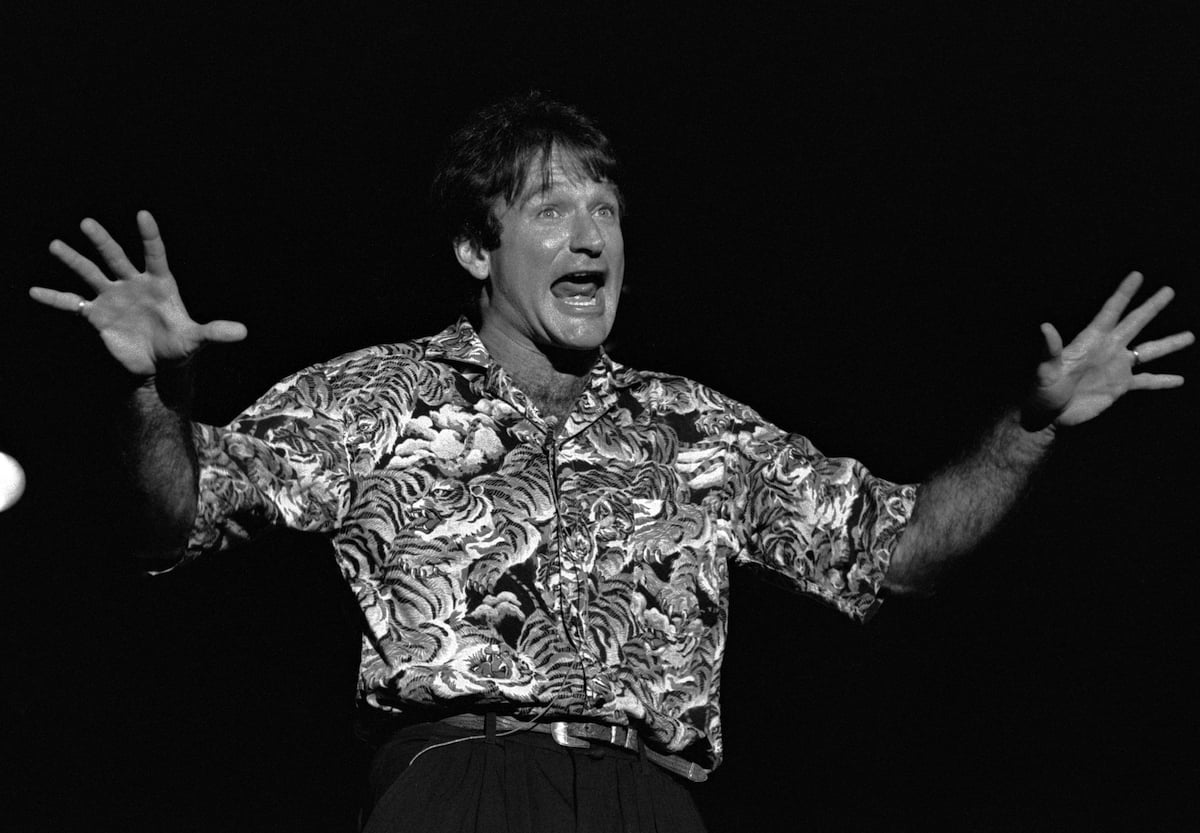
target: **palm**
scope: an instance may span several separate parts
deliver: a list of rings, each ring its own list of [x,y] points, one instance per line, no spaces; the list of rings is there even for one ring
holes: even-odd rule
[[[137,276],[99,296],[88,311],[88,320],[98,331],[105,345],[119,362],[135,373],[142,369],[151,374],[156,366],[183,362],[203,345],[198,326],[189,316],[180,299],[173,279],[158,279]]]
[[[36,287],[29,292],[35,300],[56,308],[80,313],[94,326],[111,355],[127,370],[135,375],[148,376],[163,368],[184,362],[208,342],[241,340],[245,335],[245,327],[237,322],[215,321],[201,326],[189,316],[167,264],[164,246],[153,218],[146,212],[139,212],[138,223],[143,242],[145,270],[140,272],[131,264],[120,247],[99,224],[87,219],[80,226],[95,246],[117,280],[111,280],[95,264],[60,241],[51,243],[51,252],[83,279],[96,293],[94,300],[88,301],[77,294]]]
[[[1193,337],[1190,332],[1179,333],[1165,338],[1141,343],[1131,349],[1130,345],[1140,332],[1173,298],[1173,290],[1164,287],[1136,309],[1122,317],[1129,303],[1141,284],[1142,276],[1135,272],[1125,279],[1090,324],[1065,347],[1056,329],[1050,324],[1042,324],[1048,356],[1039,367],[1033,402],[1035,409],[1050,416],[1059,425],[1076,425],[1092,419],[1104,411],[1129,390],[1171,388],[1183,384],[1182,377],[1170,374],[1134,373],[1135,349],[1140,364],[1174,352],[1192,343]]]

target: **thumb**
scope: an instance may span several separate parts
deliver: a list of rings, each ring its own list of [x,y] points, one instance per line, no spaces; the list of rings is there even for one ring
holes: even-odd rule
[[[1039,325],[1045,341],[1046,358],[1054,359],[1061,355],[1063,348],[1063,343],[1062,338],[1057,329],[1051,324],[1046,322]]]
[[[201,335],[204,341],[219,343],[229,343],[241,341],[246,338],[248,332],[246,326],[239,322],[224,320],[215,320],[201,326]]]

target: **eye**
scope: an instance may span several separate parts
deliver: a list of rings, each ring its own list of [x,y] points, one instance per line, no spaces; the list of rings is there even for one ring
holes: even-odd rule
[[[556,206],[544,206],[538,210],[536,216],[543,219],[553,219],[559,217],[559,212]]]
[[[616,217],[616,209],[611,205],[606,204],[598,207],[595,212],[597,216],[609,219]]]

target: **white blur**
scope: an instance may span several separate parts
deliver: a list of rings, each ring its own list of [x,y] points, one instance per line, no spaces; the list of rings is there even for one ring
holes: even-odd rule
[[[24,470],[12,456],[0,451],[0,512],[7,510],[19,500],[24,492],[26,479]]]

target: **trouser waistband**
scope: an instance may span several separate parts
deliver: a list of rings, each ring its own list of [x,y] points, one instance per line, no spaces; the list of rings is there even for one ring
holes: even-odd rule
[[[632,727],[580,721],[524,721],[507,715],[462,713],[445,717],[439,722],[475,731],[489,732],[488,723],[494,721],[490,732],[511,734],[524,731],[530,731],[547,734],[559,745],[568,748],[588,748],[594,743],[641,753],[650,761],[672,773],[694,782],[704,782],[709,774],[701,767],[677,755],[661,753],[646,746],[636,729]]]

